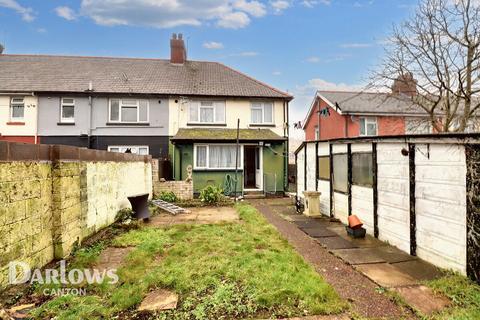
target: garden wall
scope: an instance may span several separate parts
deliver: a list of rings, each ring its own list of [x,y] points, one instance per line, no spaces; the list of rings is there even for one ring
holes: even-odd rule
[[[79,244],[82,240],[114,222],[117,212],[122,208],[129,206],[128,196],[145,193],[152,194],[152,171],[149,157],[115,153],[64,146],[53,146],[0,142],[0,288],[7,284],[8,263],[15,260],[28,263],[32,267],[40,267],[55,259],[61,259],[70,253],[75,244]]]
[[[320,207],[322,214],[340,219],[345,225],[349,215],[356,214],[363,222],[368,233],[399,248],[408,253],[419,257],[437,266],[466,274],[478,281],[480,280],[480,220],[475,196],[478,192],[480,170],[477,164],[480,152],[480,134],[455,134],[453,135],[434,135],[339,139],[335,140],[306,142],[296,151],[297,169],[297,196],[303,198],[303,191],[322,191]]]

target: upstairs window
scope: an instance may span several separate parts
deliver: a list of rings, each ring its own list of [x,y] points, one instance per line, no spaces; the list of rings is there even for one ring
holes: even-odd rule
[[[24,120],[25,106],[24,98],[21,98],[15,97],[11,99],[11,101],[10,116],[12,121],[22,121]]]
[[[74,122],[75,106],[75,100],[72,98],[62,98],[61,101],[61,122],[69,123],[73,123]]]
[[[221,101],[191,101],[189,108],[189,123],[215,124],[221,124],[225,123],[225,102]]]
[[[315,140],[319,140],[320,132],[319,134],[319,129],[318,125],[316,126],[315,127]]]
[[[147,123],[149,115],[149,106],[147,100],[125,99],[110,99],[109,116],[109,121],[115,123]]]
[[[376,118],[368,117],[361,117],[359,122],[360,128],[360,136],[376,136],[377,134],[377,120]]]
[[[273,124],[273,103],[269,102],[253,102],[251,106],[251,124]]]

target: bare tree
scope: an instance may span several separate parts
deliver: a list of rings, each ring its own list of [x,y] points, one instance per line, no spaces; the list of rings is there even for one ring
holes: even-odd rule
[[[394,87],[412,88],[412,81],[414,81],[412,94],[402,95],[412,99],[413,105],[424,110],[430,121],[433,128],[439,132],[464,132],[476,119],[480,106],[480,0],[423,0],[412,17],[403,23],[394,27],[392,36],[386,48],[386,56],[380,72],[376,73],[375,83],[385,85],[394,81]]]

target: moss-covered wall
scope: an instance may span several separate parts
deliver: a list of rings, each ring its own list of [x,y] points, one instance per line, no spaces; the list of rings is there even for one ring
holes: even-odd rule
[[[275,191],[280,192],[284,192],[285,163],[285,159],[283,155],[284,151],[284,143],[277,143],[263,149],[263,171],[265,180],[265,188],[267,192],[272,193]],[[207,185],[215,185],[225,188],[225,183],[228,174],[233,179],[235,175],[234,170],[222,171],[215,171],[195,170],[192,175],[193,179],[194,193],[197,194]],[[175,155],[175,180],[184,180],[187,176],[187,169],[188,165],[193,165],[193,145],[175,145]],[[239,169],[237,177],[237,191],[240,192],[243,190],[243,171]]]
[[[27,263],[32,268],[41,267],[53,260],[62,258],[69,254],[76,243],[113,222],[119,209],[129,206],[127,196],[152,192],[152,172],[150,163],[141,161],[122,162],[112,161],[62,161],[56,162],[13,161],[9,162],[0,162],[0,288],[8,285],[8,265],[10,261],[19,261]]]

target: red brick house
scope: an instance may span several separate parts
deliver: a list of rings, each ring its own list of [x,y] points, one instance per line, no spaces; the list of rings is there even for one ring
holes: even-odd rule
[[[411,97],[416,94],[416,82],[409,74],[406,78],[396,80],[390,93],[349,92],[341,91],[317,91],[302,126],[306,140],[322,140],[363,136],[384,135],[418,134],[431,132],[431,126],[425,112],[420,108],[412,103]]]

